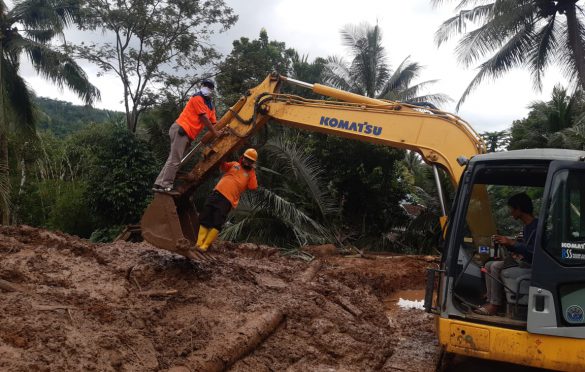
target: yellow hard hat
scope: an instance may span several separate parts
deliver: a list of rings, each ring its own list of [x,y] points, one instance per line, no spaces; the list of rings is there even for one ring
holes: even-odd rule
[[[244,153],[243,156],[250,160],[255,161],[253,162],[257,161],[258,155],[256,150],[252,148],[248,148]]]

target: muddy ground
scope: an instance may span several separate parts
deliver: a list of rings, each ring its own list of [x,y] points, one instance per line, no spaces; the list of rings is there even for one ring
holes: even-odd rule
[[[315,264],[298,259],[282,257],[277,250],[248,244],[239,245],[223,242],[214,247],[213,261],[197,263],[143,243],[96,244],[60,233],[22,226],[0,228],[0,297],[0,371],[52,371],[75,370],[118,371],[196,371],[215,357],[230,371],[432,371],[436,352],[432,318],[419,310],[404,310],[396,307],[392,298],[399,290],[423,288],[425,268],[435,264],[432,257],[403,257],[345,258],[338,256],[317,257],[320,267],[313,278],[306,280],[306,275]],[[228,357],[230,347],[265,318],[276,314],[274,325],[263,341],[253,345],[246,354]]]

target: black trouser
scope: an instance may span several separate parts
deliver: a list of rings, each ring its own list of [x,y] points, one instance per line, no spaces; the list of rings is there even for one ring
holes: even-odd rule
[[[203,210],[200,215],[200,224],[208,228],[214,228],[220,231],[227,218],[227,217],[232,207],[231,202],[215,189],[207,199]]]

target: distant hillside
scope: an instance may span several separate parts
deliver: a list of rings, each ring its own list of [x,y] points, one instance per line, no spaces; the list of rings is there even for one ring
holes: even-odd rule
[[[92,123],[99,123],[117,121],[124,116],[122,112],[113,111],[93,108],[86,106],[75,105],[68,102],[41,97],[36,97],[35,103],[40,111],[38,117],[37,129],[51,131],[57,136],[64,137],[69,134],[77,131]]]

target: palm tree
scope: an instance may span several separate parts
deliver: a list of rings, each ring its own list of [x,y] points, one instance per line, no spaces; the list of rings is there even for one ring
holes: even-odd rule
[[[501,131],[487,131],[480,134],[484,141],[488,152],[493,152],[502,151],[507,148],[510,141],[510,134],[508,130],[503,130]]]
[[[514,67],[524,67],[531,71],[535,89],[539,90],[542,85],[542,77],[546,67],[555,62],[561,66],[568,77],[578,86],[585,90],[585,30],[582,1],[574,0],[510,0],[478,1],[461,0],[457,6],[458,14],[443,22],[436,34],[436,41],[439,46],[457,34],[464,34],[456,49],[458,59],[464,66],[469,66],[488,56],[490,57],[479,65],[479,71],[465,90],[457,105],[457,110],[471,91],[487,78],[498,78]],[[479,25],[472,31],[467,31],[467,24]],[[441,3],[445,0],[432,0],[435,5]],[[471,9],[463,9],[471,5]]]
[[[510,131],[511,135],[508,149],[537,148],[543,147],[580,148],[580,146],[574,144],[574,134],[579,134],[579,127],[585,124],[585,97],[580,90],[571,95],[567,94],[567,89],[557,84],[553,90],[550,101],[540,101],[534,102],[529,106],[530,110],[527,117],[514,122]]]
[[[8,159],[8,135],[11,127],[8,122],[9,117],[15,129],[28,129],[29,134],[34,126],[32,93],[19,73],[21,55],[26,55],[35,70],[45,78],[61,87],[66,86],[78,95],[89,105],[99,97],[99,91],[89,82],[85,73],[69,56],[52,47],[50,43],[55,37],[62,37],[64,28],[74,22],[79,11],[79,3],[69,0],[24,0],[16,1],[14,7],[9,10],[4,1],[0,1],[0,183],[5,184],[9,176]],[[5,225],[9,220],[8,189],[4,187],[0,189],[1,197],[2,221]]]
[[[450,100],[448,96],[441,94],[432,94],[420,96],[420,92],[436,80],[426,81],[412,86],[412,82],[421,74],[422,66],[406,57],[396,70],[392,71],[388,63],[385,50],[382,44],[382,33],[378,25],[373,26],[364,23],[357,26],[353,25],[346,25],[341,31],[343,43],[348,49],[350,53],[351,62],[347,62],[343,58],[332,56],[328,58],[328,63],[324,72],[324,81],[329,84],[341,89],[370,97],[404,101],[421,102],[431,102],[437,104],[442,104]]]
[[[373,26],[364,23],[359,25],[347,25],[342,29],[341,34],[344,46],[348,48],[350,62],[346,61],[342,58],[334,56],[328,58],[328,63],[323,73],[325,83],[347,91],[376,98],[415,103],[431,103],[439,105],[447,102],[451,99],[443,94],[420,94],[436,80],[413,84],[422,71],[422,67],[419,63],[411,61],[410,57],[406,57],[394,70],[390,67],[382,41],[382,32],[378,25]],[[400,224],[398,215],[403,215],[401,207],[397,203],[393,205],[387,205],[385,211],[372,211],[372,213],[383,214],[390,223],[375,229],[370,225],[367,234],[364,226],[357,234],[360,238],[359,242],[363,245],[385,249],[379,242],[383,242],[385,237],[390,236],[391,228]],[[412,177],[415,185],[424,178],[424,166],[420,164],[421,160],[416,153],[406,153],[406,158],[404,164],[406,170]],[[376,146],[368,143],[348,143],[346,147],[346,156],[354,158],[373,152]],[[409,182],[401,178],[397,181],[396,191],[403,189],[397,185],[405,185]],[[387,163],[393,162],[393,154],[387,153]],[[375,242],[368,242],[368,237],[373,237]],[[412,191],[416,192],[419,188],[415,187]]]

